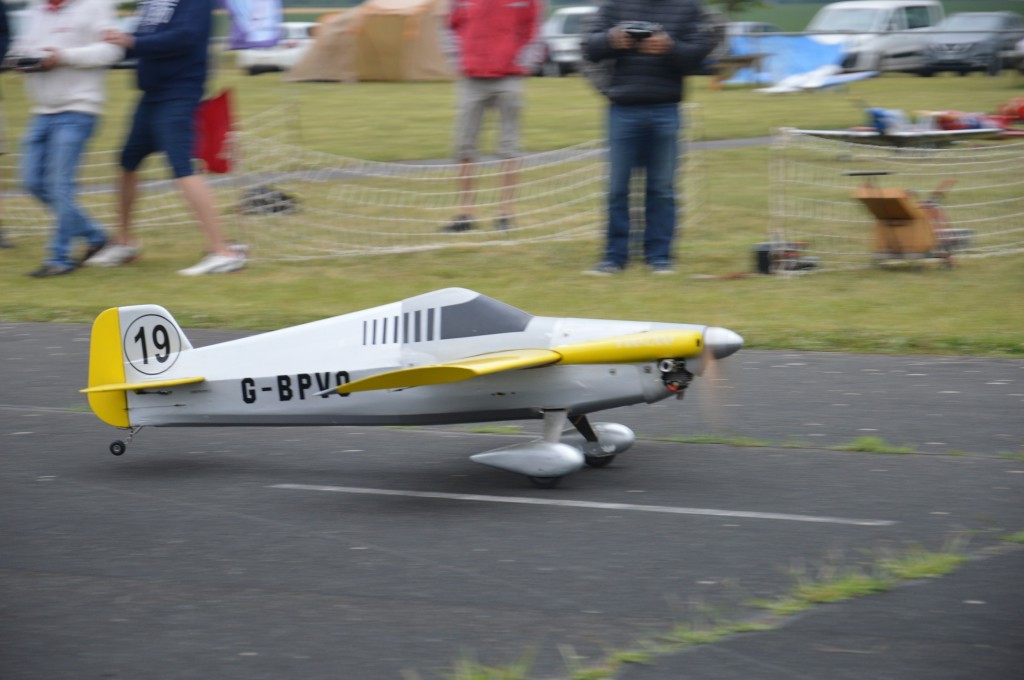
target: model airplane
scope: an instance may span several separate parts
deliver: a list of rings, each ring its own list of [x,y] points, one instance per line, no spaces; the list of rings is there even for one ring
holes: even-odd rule
[[[911,122],[904,111],[871,107],[866,109],[869,125],[863,127],[837,130],[792,129],[794,133],[853,143],[901,147],[937,148],[968,139],[983,139],[999,137],[1005,132],[999,127],[986,121],[971,126],[953,127],[942,127],[936,112],[926,112],[915,122]]]
[[[773,94],[788,94],[798,92],[817,91],[840,87],[855,82],[873,77],[878,75],[879,71],[866,71],[850,73],[843,73],[839,66],[831,65],[825,65],[808,72],[791,75],[768,87],[756,89],[758,93]]]
[[[589,413],[681,395],[694,376],[701,375],[710,363],[740,350],[744,339],[728,329],[702,325],[539,317],[467,289],[449,288],[370,309],[211,346],[194,349],[170,313],[156,304],[113,308],[100,313],[92,328],[87,396],[93,412],[107,424],[130,431],[128,439],[144,426],[306,426],[428,425],[544,418],[543,439],[473,455],[474,461],[524,475],[546,488],[585,465],[601,468],[632,445],[636,436],[625,425],[589,422]],[[119,440],[109,446],[114,456],[124,454],[127,445]]]

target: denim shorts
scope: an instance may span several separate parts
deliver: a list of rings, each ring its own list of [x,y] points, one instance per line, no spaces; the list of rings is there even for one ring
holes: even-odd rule
[[[175,178],[187,177],[195,173],[192,164],[195,136],[195,113],[199,103],[198,99],[186,98],[160,101],[141,100],[135,112],[131,129],[121,153],[120,166],[127,171],[135,171],[145,158],[154,152],[164,152]]]

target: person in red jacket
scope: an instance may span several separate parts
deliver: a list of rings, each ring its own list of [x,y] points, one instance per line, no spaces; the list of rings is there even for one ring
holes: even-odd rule
[[[448,21],[457,49],[462,77],[458,85],[458,112],[455,133],[455,156],[460,165],[459,175],[460,213],[443,230],[453,232],[467,231],[474,228],[476,208],[472,199],[473,180],[471,163],[477,159],[477,143],[485,111],[489,108],[496,108],[501,122],[497,155],[503,159],[501,205],[495,228],[506,229],[511,225],[511,210],[516,170],[515,156],[518,150],[519,118],[523,86],[522,77],[530,72],[533,47],[543,15],[543,0],[454,0]]]

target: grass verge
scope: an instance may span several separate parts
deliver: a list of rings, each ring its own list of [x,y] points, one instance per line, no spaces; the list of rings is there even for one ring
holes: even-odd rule
[[[564,645],[558,647],[567,667],[569,680],[612,680],[624,665],[656,663],[658,657],[676,653],[692,647],[715,643],[735,635],[767,631],[779,627],[785,618],[822,604],[844,601],[888,591],[903,581],[925,578],[938,578],[952,572],[967,559],[964,539],[959,537],[949,540],[941,551],[933,552],[913,545],[898,553],[880,555],[864,565],[843,565],[830,558],[812,574],[803,569],[794,572],[796,583],[791,591],[776,598],[752,600],[748,604],[771,611],[771,618],[742,621],[723,621],[704,608],[694,621],[678,625],[665,633],[637,641],[630,648],[610,651],[596,664],[584,665],[571,647]],[[530,655],[525,655],[508,666],[495,667],[461,660],[448,680],[530,680]],[[1024,531],[1003,538],[1007,541],[1024,543]]]
[[[1001,540],[1011,543],[1024,544],[1024,531],[1020,531],[1015,533],[1006,535],[1001,538]]]
[[[898,446],[891,445],[887,443],[881,438],[873,436],[863,436],[847,444],[830,447],[834,450],[883,454],[912,454],[917,452],[913,447],[908,445]]]

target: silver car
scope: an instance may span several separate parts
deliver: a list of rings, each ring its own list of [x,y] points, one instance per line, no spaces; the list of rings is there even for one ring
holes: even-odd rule
[[[935,28],[934,34],[929,37],[925,50],[926,60],[920,75],[930,76],[939,71],[951,71],[964,75],[973,71],[982,71],[992,76],[997,75],[1005,65],[1004,53],[1013,51],[1017,42],[1024,38],[1024,18],[1013,12],[1004,11],[1000,12],[969,12],[953,14]]]
[[[535,71],[536,75],[549,76],[564,76],[579,70],[582,59],[581,45],[585,24],[598,10],[595,6],[563,7],[555,11],[542,27],[540,44],[542,49],[542,56]]]

